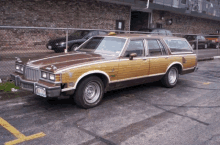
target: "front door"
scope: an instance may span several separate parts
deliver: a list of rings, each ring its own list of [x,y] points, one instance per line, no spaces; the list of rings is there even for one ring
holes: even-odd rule
[[[149,58],[148,60],[145,56],[145,49],[144,40],[140,39],[142,40],[131,40],[123,56],[120,60],[119,62],[118,81],[133,80],[146,76],[149,74]],[[136,53],[137,55],[137,57],[135,57],[131,60],[129,57],[131,53]]]

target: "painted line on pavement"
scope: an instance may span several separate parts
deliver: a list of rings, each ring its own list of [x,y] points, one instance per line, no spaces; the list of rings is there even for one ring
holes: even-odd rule
[[[5,145],[12,145],[20,143],[25,141],[32,140],[37,138],[44,137],[46,134],[42,132],[32,135],[28,136],[25,136],[25,135],[21,133],[15,128],[2,118],[0,116],[0,125],[6,129],[10,132],[16,137],[18,138],[18,139],[11,141],[5,143]]]

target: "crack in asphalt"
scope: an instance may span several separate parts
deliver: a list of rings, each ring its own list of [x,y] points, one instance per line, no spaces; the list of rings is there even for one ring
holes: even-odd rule
[[[117,145],[115,143],[100,136],[96,135],[96,134],[85,129],[81,127],[76,124],[73,126],[80,130],[96,138],[92,140],[98,140],[103,142],[107,144],[108,145]],[[85,145],[93,143],[91,141],[91,140],[85,143],[80,144],[82,145]]]

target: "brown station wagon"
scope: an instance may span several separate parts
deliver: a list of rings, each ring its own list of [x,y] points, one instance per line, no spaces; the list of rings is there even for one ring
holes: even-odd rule
[[[73,52],[52,55],[42,58],[37,58],[23,59],[17,58],[15,65],[15,73],[11,74],[12,79],[15,81],[15,85],[23,89],[31,91],[35,94],[47,98],[61,98],[67,96],[73,96],[77,105],[84,108],[89,108],[99,105],[104,93],[107,91],[155,81],[161,80],[164,85],[169,88],[174,87],[177,83],[179,74],[184,74],[194,72],[197,68],[197,58],[188,42],[185,38],[162,36],[157,36],[137,34],[123,34],[117,35],[112,35],[100,36],[92,37],[81,45]]]

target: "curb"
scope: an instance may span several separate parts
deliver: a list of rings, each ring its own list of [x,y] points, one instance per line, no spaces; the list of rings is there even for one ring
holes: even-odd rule
[[[209,58],[198,58],[198,61],[203,61],[210,60],[214,60],[216,58],[212,57],[207,57]]]

